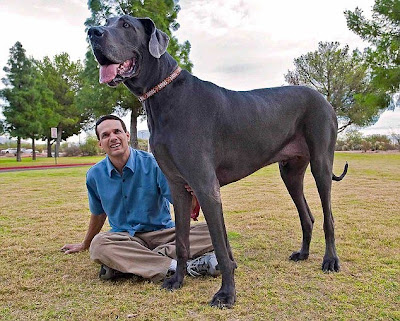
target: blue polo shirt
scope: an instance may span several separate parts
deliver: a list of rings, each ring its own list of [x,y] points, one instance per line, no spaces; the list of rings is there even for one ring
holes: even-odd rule
[[[105,213],[108,217],[112,232],[129,232],[132,236],[137,232],[145,232],[152,231],[174,227],[174,223],[171,218],[169,202],[173,203],[168,184],[155,159],[152,154],[130,148],[130,155],[121,175],[115,168],[107,156],[88,170],[86,180],[89,202],[89,207],[92,214],[97,215]]]

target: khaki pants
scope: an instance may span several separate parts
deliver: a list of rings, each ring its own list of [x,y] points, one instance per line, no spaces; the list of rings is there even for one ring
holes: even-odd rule
[[[164,279],[170,266],[172,259],[176,259],[175,248],[175,228],[160,230],[160,231],[137,233],[133,236],[126,232],[106,232],[97,234],[92,241],[89,251],[91,259],[98,263],[103,264],[111,268],[124,273],[131,273],[153,281],[158,281]],[[190,258],[194,258],[213,250],[210,236],[206,223],[200,223],[191,226],[190,234],[189,238],[190,242]]]

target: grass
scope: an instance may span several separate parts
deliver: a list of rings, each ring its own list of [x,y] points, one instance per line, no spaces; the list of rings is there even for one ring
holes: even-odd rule
[[[35,160],[30,157],[22,157],[21,162],[17,162],[16,157],[4,156],[0,158],[0,168],[5,167],[35,166],[46,165],[51,165],[55,164],[55,158],[39,157]],[[98,156],[94,157],[57,157],[57,164],[67,164],[88,163],[95,163],[105,157],[103,156]]]
[[[87,252],[66,256],[58,250],[66,243],[82,241],[86,231],[89,215],[85,185],[86,167],[0,173],[0,320],[7,320],[264,320],[400,320],[400,213],[399,204],[400,178],[400,154],[375,154],[337,153],[335,160],[335,174],[340,174],[346,159],[350,166],[348,176],[341,182],[334,182],[332,194],[336,231],[336,244],[342,267],[341,273],[324,274],[320,269],[324,252],[323,220],[317,192],[310,172],[306,174],[305,190],[306,197],[316,219],[310,256],[307,261],[294,263],[288,260],[288,256],[300,247],[301,233],[298,215],[274,165],[265,168],[245,179],[222,188],[225,216],[229,237],[238,266],[236,272],[237,302],[233,309],[220,310],[207,306],[208,302],[220,286],[220,278],[186,278],[183,289],[172,292],[160,291],[160,284],[131,280],[104,282],[97,278],[99,266],[91,261]]]

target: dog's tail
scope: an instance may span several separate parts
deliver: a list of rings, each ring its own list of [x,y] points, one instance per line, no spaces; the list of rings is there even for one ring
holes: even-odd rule
[[[336,181],[340,181],[344,178],[347,173],[348,168],[348,164],[347,161],[344,167],[344,171],[343,172],[339,177],[333,174],[332,175],[332,180]]]

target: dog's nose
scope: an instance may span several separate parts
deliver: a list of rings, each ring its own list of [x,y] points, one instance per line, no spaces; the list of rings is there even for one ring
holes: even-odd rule
[[[92,27],[88,30],[88,34],[89,38],[98,37],[98,38],[103,36],[104,32],[101,27]]]

